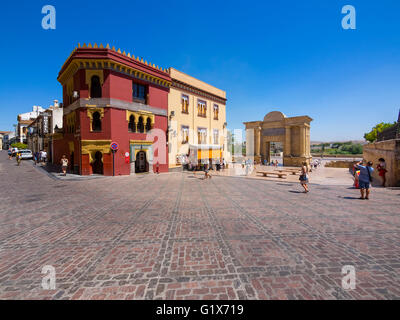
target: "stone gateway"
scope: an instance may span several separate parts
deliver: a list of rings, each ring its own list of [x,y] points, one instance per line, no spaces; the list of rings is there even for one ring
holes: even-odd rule
[[[310,145],[310,123],[313,119],[307,116],[287,117],[282,113],[278,111],[272,111],[266,115],[262,121],[245,122],[246,130],[246,141],[250,141],[254,138],[254,158],[256,162],[262,162],[266,159],[269,163],[271,159],[270,150],[271,143],[276,142],[282,143],[283,147],[283,162],[284,166],[300,166],[304,161],[309,164],[311,160]]]

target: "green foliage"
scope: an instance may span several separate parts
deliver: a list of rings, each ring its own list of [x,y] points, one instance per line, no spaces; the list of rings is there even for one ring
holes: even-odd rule
[[[364,134],[364,138],[368,141],[372,143],[373,142],[377,139],[377,134],[382,131],[386,129],[391,127],[396,124],[396,122],[392,123],[386,123],[382,122],[373,127],[372,130],[369,132]]]
[[[331,144],[322,144],[320,145],[324,148],[320,149],[312,149],[311,152],[314,153],[322,153],[328,155],[358,155],[363,153],[363,146],[360,144],[349,141],[350,142],[340,142],[332,143],[332,147],[330,148],[326,148]]]
[[[27,147],[27,144],[22,143],[18,142],[16,143],[11,144],[11,147],[21,149],[27,149],[28,145]]]

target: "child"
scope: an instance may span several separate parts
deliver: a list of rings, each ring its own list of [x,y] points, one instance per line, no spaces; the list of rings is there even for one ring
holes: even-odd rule
[[[386,164],[384,159],[383,158],[379,158],[381,159],[378,159],[379,163],[377,166],[377,169],[380,177],[382,177],[382,187],[385,187],[386,180],[386,176],[385,176],[387,171],[386,168]]]

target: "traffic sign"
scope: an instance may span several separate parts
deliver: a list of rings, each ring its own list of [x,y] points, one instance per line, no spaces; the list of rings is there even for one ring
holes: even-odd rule
[[[110,146],[111,150],[116,151],[117,151],[119,147],[118,143],[114,142],[112,142]]]

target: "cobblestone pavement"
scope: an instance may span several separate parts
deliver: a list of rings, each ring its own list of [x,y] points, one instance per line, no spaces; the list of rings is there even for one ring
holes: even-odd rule
[[[4,151],[0,154],[0,299],[400,299],[400,239],[399,190],[373,189],[370,201],[358,200],[358,191],[345,186],[315,185],[309,194],[302,194],[299,184],[220,176],[205,181],[186,173],[116,177],[79,181],[65,181],[52,179],[25,160],[19,168],[9,159]],[[356,272],[356,289],[348,291],[341,289],[343,265],[354,265]],[[46,265],[53,265],[56,271],[56,290],[42,290],[42,267]]]

